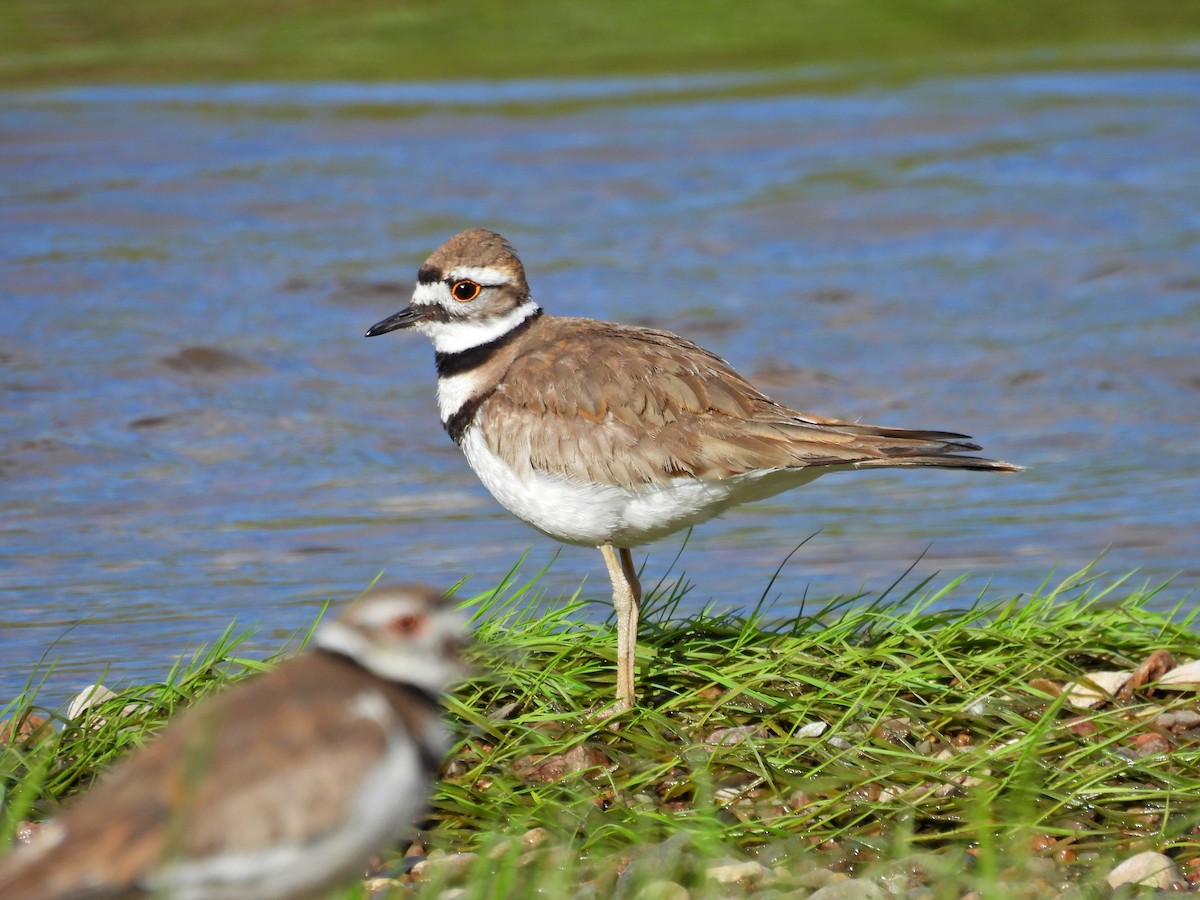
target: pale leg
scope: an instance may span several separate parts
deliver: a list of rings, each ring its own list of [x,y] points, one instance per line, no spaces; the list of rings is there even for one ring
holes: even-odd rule
[[[610,711],[615,712],[632,709],[635,701],[635,673],[637,632],[641,593],[641,589],[633,563],[631,552],[628,548],[616,548],[611,544],[604,544],[599,548],[605,559],[613,589],[613,602],[616,613],[617,637],[617,699]]]

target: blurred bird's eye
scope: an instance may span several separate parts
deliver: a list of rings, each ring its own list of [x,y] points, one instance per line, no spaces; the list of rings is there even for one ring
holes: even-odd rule
[[[396,617],[387,623],[386,630],[390,633],[396,636],[406,637],[414,635],[420,630],[422,623],[422,618],[417,615],[402,615]]]
[[[461,302],[467,302],[476,298],[481,291],[481,287],[479,284],[469,280],[461,280],[454,283],[451,288],[451,292],[455,299]]]

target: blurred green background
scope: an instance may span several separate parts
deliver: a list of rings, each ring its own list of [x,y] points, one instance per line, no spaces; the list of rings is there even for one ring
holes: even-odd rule
[[[882,75],[917,75],[933,71],[983,71],[1030,67],[1192,65],[1200,56],[1200,4],[1191,0],[750,0],[614,0],[592,3],[558,3],[547,0],[339,0],[119,0],[6,0],[0,6],[0,82],[8,87],[101,82],[180,82],[282,80],[417,80],[660,73],[807,66],[833,63],[876,64]]]

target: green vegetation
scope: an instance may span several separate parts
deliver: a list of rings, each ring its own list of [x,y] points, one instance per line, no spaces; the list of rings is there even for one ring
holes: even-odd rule
[[[616,0],[605,3],[558,4],[541,0],[493,3],[482,0],[345,0],[336,4],[312,0],[263,0],[250,4],[233,0],[127,0],[117,4],[86,0],[9,0],[0,6],[0,85],[24,85],[109,82],[187,82],[269,80],[421,80],[665,73],[823,65],[833,63],[871,64],[898,75],[1036,65],[1195,63],[1194,42],[1200,35],[1200,6],[1176,0],[896,0],[751,0],[743,3]]]
[[[613,694],[615,642],[610,628],[586,623],[579,597],[546,604],[532,583],[503,586],[475,598],[478,676],[450,698],[447,715],[462,738],[447,764],[420,847],[429,859],[395,882],[416,884],[416,896],[436,897],[449,886],[469,897],[542,896],[714,897],[808,888],[848,875],[948,898],[975,889],[996,896],[1049,896],[1068,884],[1090,892],[1120,860],[1146,848],[1170,854],[1183,871],[1200,879],[1200,704],[1197,692],[1158,686],[1163,669],[1200,656],[1197,612],[1163,614],[1146,609],[1156,592],[1100,583],[1088,571],[1008,602],[976,601],[949,611],[956,584],[882,599],[840,598],[783,619],[763,607],[744,617],[679,614],[683,586],[653,593],[639,644],[643,708],[609,721],[595,717]],[[50,737],[0,748],[4,837],[31,811],[43,815],[182,703],[261,666],[235,656],[239,640],[231,634],[157,685],[129,690],[93,710],[103,725],[68,722]],[[1071,683],[1103,670],[1139,670],[1125,688],[1084,708],[1069,701]],[[8,718],[31,712],[28,696],[9,707]]]

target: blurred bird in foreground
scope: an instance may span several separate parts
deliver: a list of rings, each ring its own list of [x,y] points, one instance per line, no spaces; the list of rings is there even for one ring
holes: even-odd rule
[[[38,833],[29,846],[16,849],[0,861],[0,898],[11,900],[161,896],[176,898],[289,898],[317,896],[365,869],[368,859],[401,838],[425,808],[429,791],[451,740],[440,719],[442,694],[467,671],[459,656],[467,641],[465,622],[443,595],[422,585],[375,589],[316,630],[309,648],[271,672],[251,678],[185,712],[150,743],[103,775],[94,787]]]

